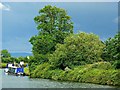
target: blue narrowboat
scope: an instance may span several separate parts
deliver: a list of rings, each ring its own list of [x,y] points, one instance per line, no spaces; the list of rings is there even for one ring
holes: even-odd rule
[[[24,68],[22,67],[18,67],[10,65],[7,65],[7,68],[5,69],[5,73],[17,75],[25,75],[24,72]]]

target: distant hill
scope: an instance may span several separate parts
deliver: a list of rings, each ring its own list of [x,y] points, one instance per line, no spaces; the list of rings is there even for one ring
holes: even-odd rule
[[[20,56],[24,57],[28,56],[32,56],[32,53],[26,53],[22,52],[24,53],[18,52],[16,53],[10,53],[12,57],[20,57]]]

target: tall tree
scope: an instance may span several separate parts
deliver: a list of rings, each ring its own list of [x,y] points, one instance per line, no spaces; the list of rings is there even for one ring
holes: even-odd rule
[[[70,16],[68,16],[65,10],[60,8],[58,8],[54,6],[48,5],[49,6],[45,6],[43,9],[42,8],[39,12],[40,15],[35,17],[34,19],[38,26],[37,25],[37,29],[41,32],[40,33],[46,34],[44,33],[53,34],[57,32],[55,31],[60,31],[68,33],[73,33],[73,27],[72,23],[73,24],[70,19],[71,19]]]
[[[56,44],[59,43],[64,43],[64,38],[71,33],[73,33],[73,22],[72,24],[70,16],[68,16],[66,11],[64,9],[58,8],[54,6],[49,5],[47,6],[46,6],[40,10],[39,11],[39,15],[34,18],[35,23],[36,21],[38,31],[39,31],[38,35],[34,36],[30,39],[30,41],[33,46],[33,54],[43,54],[52,53],[55,49]]]
[[[32,60],[29,61],[30,71],[34,70],[34,69],[36,66],[37,65],[48,61],[48,58],[49,54],[53,53],[55,51],[55,47],[57,43],[62,43],[60,44],[64,43],[64,38],[70,34],[73,33],[73,23],[71,21],[71,17],[67,15],[67,12],[63,9],[55,7],[55,6],[48,5],[46,6],[40,10],[39,11],[39,15],[34,18],[35,23],[37,24],[38,33],[39,34],[34,36],[29,40],[32,45],[33,45],[32,50],[34,56],[33,56]]]

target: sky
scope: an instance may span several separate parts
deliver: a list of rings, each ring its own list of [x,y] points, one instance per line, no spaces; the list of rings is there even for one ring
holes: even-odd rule
[[[0,10],[2,10],[2,49],[8,49],[9,52],[31,52],[32,50],[32,46],[29,42],[29,40],[32,36],[37,35],[38,31],[36,28],[37,25],[35,24],[34,20],[33,20],[35,16],[39,15],[38,12],[38,11],[46,5],[50,5],[59,7],[60,8],[64,8],[67,12],[74,24],[74,33],[78,33],[80,31],[89,33],[91,32],[98,35],[100,38],[103,41],[110,37],[112,37],[117,33],[118,29],[118,3],[116,2],[74,2],[65,2],[67,3],[59,2],[18,2],[2,2],[4,3],[0,3]]]

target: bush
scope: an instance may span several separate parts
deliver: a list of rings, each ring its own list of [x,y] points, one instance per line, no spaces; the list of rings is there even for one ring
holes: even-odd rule
[[[24,70],[25,75],[29,76],[30,75],[29,68],[30,67],[25,67]]]
[[[0,68],[6,68],[7,64],[8,63],[0,63]]]
[[[120,69],[120,60],[116,60],[113,64],[114,68],[116,69]]]
[[[56,68],[60,68],[60,69],[64,70],[67,66],[71,68],[73,64],[75,66],[76,66],[88,64],[100,61],[102,60],[101,57],[102,52],[104,47],[104,44],[100,41],[99,37],[93,34],[81,33],[77,34],[71,35],[66,38],[65,38],[64,42],[66,43],[62,44],[57,44],[56,49],[54,53],[50,55],[49,59],[50,63],[56,67]]]
[[[111,69],[113,69],[113,65],[112,67],[111,63],[107,62],[97,62],[99,63],[95,63],[90,66],[93,68],[102,69],[106,70]]]
[[[79,66],[73,67],[75,68],[68,71],[64,71],[59,69],[52,70],[51,67],[52,67],[49,63],[45,63],[38,66],[37,67],[32,74],[32,77],[35,78],[44,78],[56,80],[67,81],[74,81],[86,83],[94,83],[108,85],[118,85],[119,87],[120,83],[120,70],[114,70],[110,63],[108,62],[98,62],[98,63],[83,65],[84,66]]]
[[[105,61],[109,61],[109,62],[113,61],[114,62],[116,60],[120,61],[120,32],[118,32],[113,38],[109,38],[104,42],[106,46],[104,49],[104,51],[102,55],[102,57]]]
[[[94,67],[92,66],[96,65],[96,62],[95,64],[91,64],[87,65],[74,68],[74,70],[71,70],[71,71],[67,73],[67,80],[72,81],[77,81],[85,83],[95,83],[102,84],[107,85],[105,84],[110,85],[118,85],[119,87],[120,83],[120,70],[116,70],[112,69],[111,70],[112,66],[109,70],[108,67],[99,67],[101,66],[97,64],[97,65],[99,66]],[[101,65],[103,63],[102,61]]]
[[[50,78],[48,77],[44,77],[47,76],[47,73],[50,69],[51,65],[48,63],[43,63],[45,64],[41,64],[36,67],[36,69],[31,72],[31,77],[40,78]],[[48,76],[49,76],[49,75],[48,74]]]

